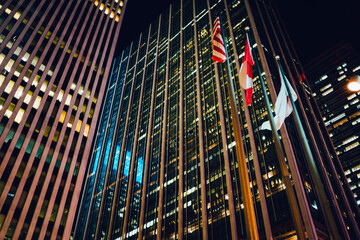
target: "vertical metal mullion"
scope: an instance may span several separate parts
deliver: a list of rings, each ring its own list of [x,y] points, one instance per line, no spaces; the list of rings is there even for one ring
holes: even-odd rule
[[[147,133],[146,148],[144,163],[145,163],[144,168],[143,184],[141,192],[141,205],[140,210],[139,229],[138,240],[139,240],[143,239],[144,223],[145,215],[146,193],[147,187],[147,183],[149,171],[149,166],[151,151],[151,144],[153,125],[153,117],[155,97],[156,79],[156,75],[157,57],[155,57],[154,62],[153,81],[152,88],[151,103],[149,117],[149,121]],[[157,42],[159,42],[160,32],[161,19],[161,15],[160,14],[158,25],[157,38]],[[158,54],[158,49],[159,45],[157,43],[156,48],[156,52],[155,56],[159,55]]]
[[[184,77],[183,70],[184,72],[183,61],[183,21],[183,11],[182,13],[183,5],[183,0],[180,0],[181,4],[180,9],[181,9],[180,20],[180,63],[180,85],[179,108],[179,162],[178,164],[179,168],[178,172],[179,178],[179,183],[178,202],[178,239],[182,240],[184,236],[184,229],[183,225],[184,217],[183,219],[184,205],[184,165],[184,116]]]
[[[197,27],[195,5],[195,0],[193,0],[193,9],[194,31],[194,41],[195,53],[196,75],[196,87],[197,109],[198,129],[199,153],[200,169],[201,199],[202,226],[202,239],[204,240],[208,239],[208,227],[207,206],[206,183],[205,172],[205,153],[204,138],[203,115],[202,110],[201,91],[201,87],[199,69],[199,54],[197,36]]]
[[[168,99],[169,77],[169,60],[171,36],[171,25],[172,9],[172,5],[170,5],[169,16],[169,20],[167,44],[168,45],[166,58],[167,58],[165,75],[165,91],[163,113],[163,119],[161,146],[160,172],[159,189],[158,211],[157,236],[157,240],[161,240],[162,232],[163,213],[164,187],[164,175],[165,169],[166,147],[166,135],[167,123]]]
[[[136,73],[137,69],[137,65],[135,64],[133,77],[132,82],[131,89],[128,106],[126,120],[124,128],[123,138],[122,143],[118,168],[117,171],[115,190],[112,207],[111,214],[107,239],[112,239],[114,220],[116,213],[117,205],[116,207],[117,202],[117,198],[119,189],[120,178],[121,174],[121,167],[124,157],[124,152],[127,134],[126,133],[128,129],[130,111],[131,109],[131,104],[133,100],[133,96],[135,81]],[[142,34],[141,33],[139,40],[138,47],[136,55],[136,63],[138,60],[140,50]],[[130,58],[131,52],[129,52],[129,65],[130,63]]]
[[[126,204],[124,216],[124,220],[123,221],[124,223],[122,231],[122,239],[125,239],[127,231],[127,229],[130,207],[130,201],[133,190],[132,181],[133,183],[134,173],[134,168],[136,160],[136,153],[138,145],[138,140],[140,120],[143,104],[143,99],[145,80],[147,65],[147,55],[149,46],[149,42],[151,33],[151,25],[150,25],[148,33],[147,43],[145,56],[145,60],[142,79],[140,94],[139,99],[138,109],[136,123],[134,138],[133,143],[134,141],[131,157],[130,170],[130,174],[128,182],[128,186],[126,198]],[[139,46],[140,50],[141,46]]]

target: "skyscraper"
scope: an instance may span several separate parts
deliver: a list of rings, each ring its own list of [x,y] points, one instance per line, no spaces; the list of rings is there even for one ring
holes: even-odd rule
[[[0,6],[0,170],[0,239],[68,239],[70,234],[85,172],[102,100],[114,52],[113,46],[118,37],[124,9],[126,2],[117,0],[104,1],[86,0],[57,1],[53,0],[1,0]]]
[[[340,43],[327,51],[312,61],[305,65],[305,72],[307,73],[311,89],[318,105],[327,130],[329,133],[337,153],[341,162],[349,184],[359,206],[360,204],[360,162],[359,158],[360,150],[360,145],[358,132],[360,131],[358,123],[360,123],[359,114],[360,116],[359,92],[352,92],[346,88],[352,76],[360,75],[360,58],[357,52],[350,44],[344,43]]]
[[[321,132],[311,131],[307,112],[310,108],[308,102],[302,100],[304,90],[297,73],[298,69],[280,31],[270,1],[253,1],[251,6],[245,1],[191,0],[176,0],[114,60],[88,171],[80,207],[74,227],[73,239],[243,239],[255,233],[254,239],[289,239],[297,236],[301,239],[332,239],[360,237],[357,224],[358,212],[353,213],[340,185],[344,178],[327,164],[332,158],[325,154],[329,152],[326,145],[320,143]],[[278,135],[277,131],[259,130],[260,125],[269,119],[272,113],[267,101],[268,92],[274,104],[280,86],[279,63],[275,58],[276,53],[280,55],[287,76],[294,85],[298,98],[294,112],[299,113],[305,129],[303,135],[293,114],[287,118]],[[244,90],[240,88],[239,73],[244,51],[246,25],[251,27],[249,34],[254,62],[252,106],[243,105]],[[212,37],[213,21],[220,16],[229,58],[229,73],[226,63],[215,63],[212,59]],[[231,105],[232,94],[227,75],[232,76],[236,105]],[[250,201],[244,202],[246,186],[250,192]],[[241,127],[237,133],[235,120],[238,116]],[[254,215],[254,225],[247,220],[250,214]],[[246,169],[242,168],[240,160],[246,160]],[[247,209],[250,204],[254,209],[253,213]],[[245,178],[249,178],[249,184],[244,184]],[[304,133],[308,139],[302,141]],[[235,107],[239,110],[233,115]]]

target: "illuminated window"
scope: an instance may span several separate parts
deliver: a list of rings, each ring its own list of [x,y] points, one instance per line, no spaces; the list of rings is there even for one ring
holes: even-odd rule
[[[38,62],[39,58],[38,56],[35,56],[31,63],[31,65],[36,66],[37,62]]]
[[[24,102],[24,103],[29,104],[29,103],[31,99],[31,97],[33,93],[30,91],[29,91],[25,97]]]
[[[66,111],[62,111],[59,121],[59,122],[64,123],[64,122],[66,115]]]
[[[20,123],[23,117],[25,110],[21,109],[19,109],[19,110],[14,121],[18,123]]]
[[[9,73],[11,69],[11,68],[15,62],[13,59],[10,59],[6,66],[5,67],[5,71],[6,69]]]
[[[9,94],[11,91],[15,83],[14,81],[10,80],[7,86],[4,91]]]
[[[35,101],[33,105],[33,108],[38,109],[39,105],[40,107],[41,99],[43,99],[39,96],[37,96]]]
[[[346,75],[343,75],[339,77],[338,80],[339,81],[344,80],[342,79],[346,78]]]
[[[40,79],[40,76],[38,75],[36,75],[32,83],[33,86],[37,87],[38,83]]]
[[[5,55],[1,53],[0,56],[0,64],[1,64],[6,56]]]
[[[49,82],[45,81],[44,82],[42,85],[40,90],[43,92],[45,92],[48,85],[48,83]]]
[[[4,81],[5,77],[6,76],[0,75],[0,87],[1,87]]]
[[[331,88],[330,89],[326,91],[323,93],[321,94],[324,96],[328,95],[329,93],[333,92],[333,90],[335,89]]]
[[[64,91],[62,90],[61,89],[58,95],[57,100],[61,102],[64,94]]]
[[[79,132],[80,132],[81,127],[82,123],[81,119],[80,121],[79,119],[76,126],[76,131]]]
[[[9,14],[11,13],[11,10],[8,8],[6,8],[5,11],[8,15]]]
[[[356,97],[356,94],[355,93],[353,94],[346,98],[349,100],[350,100]]]
[[[76,84],[74,83],[72,83],[71,88],[73,90],[75,90],[76,86]]]
[[[360,69],[360,65],[358,66],[351,71],[355,72]]]
[[[69,106],[71,101],[72,97],[71,95],[68,95],[66,99],[65,105]]]
[[[20,85],[16,91],[16,92],[14,96],[16,99],[19,99],[21,96],[24,88],[21,86]]]
[[[9,118],[11,117],[14,107],[15,109],[15,104],[14,103],[10,103],[9,107],[8,108],[5,113],[5,116]]]
[[[319,90],[322,92],[327,89],[331,87],[333,85],[329,84],[328,84]]]

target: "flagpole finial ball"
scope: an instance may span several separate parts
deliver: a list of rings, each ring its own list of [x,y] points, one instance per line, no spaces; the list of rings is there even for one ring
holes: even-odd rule
[[[280,56],[277,55],[275,58],[277,59],[275,60],[280,60]]]
[[[250,29],[250,27],[246,26],[245,29],[247,31],[251,30]]]

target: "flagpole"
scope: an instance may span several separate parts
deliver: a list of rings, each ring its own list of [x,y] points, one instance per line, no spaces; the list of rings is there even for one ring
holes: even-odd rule
[[[244,103],[244,108],[245,116],[247,124],[251,150],[252,151],[254,167],[257,184],[259,193],[263,222],[265,230],[267,240],[272,240],[273,238],[269,216],[268,209],[266,201],[266,195],[264,189],[262,177],[261,170],[258,157],[257,150],[253,128],[249,108],[246,102],[246,96],[244,88],[240,88],[241,94]],[[229,12],[226,0],[224,2],[228,23],[230,35],[232,39],[232,43],[234,51],[234,55],[235,59],[239,58],[237,53],[235,44],[235,40],[230,19]],[[239,61],[235,61],[238,72],[240,71]],[[249,27],[245,28],[246,32],[246,39],[249,31]],[[249,51],[251,52],[250,46]]]
[[[238,164],[239,175],[240,179],[240,183],[242,194],[242,198],[244,206],[246,228],[247,238],[253,240],[259,239],[258,231],[257,226],[255,215],[254,206],[251,192],[247,166],[246,163],[245,153],[242,138],[240,123],[239,119],[237,106],[235,100],[235,95],[234,86],[232,81],[230,65],[229,59],[227,51],[226,40],[224,36],[223,31],[221,31],[224,40],[224,44],[226,56],[226,68],[227,85],[229,97],[231,112],[233,127],[234,128],[236,153]],[[222,27],[220,16],[220,29]]]
[[[253,51],[253,57],[257,67],[259,74],[261,85],[263,91],[266,104],[266,107],[272,132],[276,150],[278,157],[280,169],[283,177],[284,182],[286,189],[285,189],[288,199],[290,206],[291,214],[295,227],[297,234],[300,239],[305,239],[305,235],[304,231],[300,212],[297,204],[297,200],[292,186],[291,181],[287,167],[285,161],[284,152],[282,148],[272,112],[271,110],[269,98],[268,98],[266,89],[259,65],[257,57],[255,51]],[[252,45],[250,36],[248,36],[250,46]],[[260,48],[260,46],[257,47]]]
[[[294,114],[295,124],[300,135],[300,139],[305,149],[305,154],[308,159],[309,163],[311,176],[313,180],[318,197],[319,197],[320,205],[322,209],[325,216],[324,217],[329,229],[328,230],[330,235],[335,239],[341,239],[336,226],[333,220],[334,218],[329,205],[324,189],[323,185],[321,184],[321,180],[317,169],[316,164],[314,159],[303,127],[291,93],[287,82],[285,76],[282,66],[280,62],[280,58],[278,55],[276,58],[278,62],[280,70],[280,74],[283,76],[284,82],[293,110]]]

